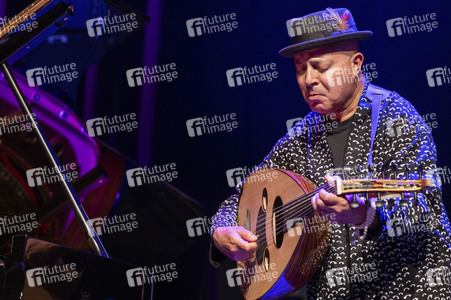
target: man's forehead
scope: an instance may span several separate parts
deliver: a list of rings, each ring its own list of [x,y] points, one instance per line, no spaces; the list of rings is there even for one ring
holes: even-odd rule
[[[315,61],[320,61],[328,59],[333,53],[330,48],[323,47],[321,48],[317,48],[301,52],[294,55],[294,60],[296,64],[299,64],[308,61],[306,60]]]
[[[357,53],[359,49],[359,45],[357,41],[348,41],[350,42],[345,42],[333,44],[311,49],[295,54],[294,57],[295,63],[301,63],[310,60],[316,59],[316,58],[325,60],[329,59],[333,59],[343,55],[343,54],[347,52],[351,54]]]

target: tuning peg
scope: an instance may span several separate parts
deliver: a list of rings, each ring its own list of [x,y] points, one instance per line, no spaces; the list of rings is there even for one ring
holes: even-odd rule
[[[390,211],[394,208],[395,204],[395,199],[391,198],[389,199],[388,199],[386,203],[387,203],[387,210]]]
[[[386,212],[387,216],[391,219],[391,218],[395,218],[395,199],[391,198],[392,199],[387,199],[386,204]]]
[[[398,173],[399,169],[397,163],[393,162],[391,166],[392,170],[394,174],[394,178],[396,181]]]
[[[369,164],[368,167],[368,177],[369,179],[373,178],[373,177],[375,170],[375,166],[373,164]]]
[[[353,196],[353,199],[350,203],[351,208],[358,208],[360,204],[358,202],[356,199],[356,194],[351,195]]]
[[[356,167],[356,171],[357,171],[359,175],[358,177],[362,179],[366,177],[365,176],[362,166],[363,165],[357,164]],[[367,201],[369,201],[369,193],[365,193],[366,202]]]
[[[377,208],[382,208],[384,205],[384,201],[381,200],[381,196],[379,192],[377,195],[377,199],[376,204],[375,204]]]
[[[381,162],[380,163],[379,162],[377,166],[379,169],[380,174],[381,172],[382,178],[383,180],[385,176],[385,171],[384,164],[385,163]]]
[[[361,178],[362,176],[362,172],[363,174],[362,168],[360,164],[357,164],[355,170],[356,168],[357,175],[358,173],[357,178]]]
[[[347,165],[346,164],[343,168],[343,174],[344,178],[342,179],[351,179],[351,168]]]
[[[377,208],[381,208],[385,205],[384,201],[376,201],[376,204],[375,204]]]
[[[404,207],[408,206],[408,202],[405,198],[405,194],[403,191],[401,194],[401,200],[399,201],[399,205],[403,207]]]
[[[418,174],[419,178],[419,180],[421,180],[423,179],[423,175],[424,171],[422,163],[420,162],[417,167]],[[416,191],[414,191],[414,206],[418,206],[418,192]]]
[[[386,175],[386,165],[382,162],[380,163],[379,164],[379,168],[382,175],[382,179],[385,179]]]
[[[356,171],[360,173],[361,171],[362,173],[362,166],[359,164],[357,164],[356,167]]]
[[[418,206],[418,193],[416,190],[414,193],[414,206]]]
[[[410,176],[410,166],[407,164],[405,164],[405,180],[409,180]]]
[[[417,167],[418,172],[419,176],[420,181],[423,177],[424,170],[423,167],[422,163],[420,162]]]

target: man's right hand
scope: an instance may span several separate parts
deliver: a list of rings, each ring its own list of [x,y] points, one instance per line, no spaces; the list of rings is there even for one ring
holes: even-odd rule
[[[216,228],[213,234],[213,241],[216,248],[229,258],[236,261],[242,261],[254,257],[256,252],[257,244],[257,236],[250,231],[242,227],[238,226],[232,226],[228,227],[220,227]]]

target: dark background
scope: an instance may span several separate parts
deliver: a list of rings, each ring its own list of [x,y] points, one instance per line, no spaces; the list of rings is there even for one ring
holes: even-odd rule
[[[445,0],[385,1],[372,2],[352,1],[221,1],[131,0],[126,3],[150,16],[151,22],[92,64],[88,54],[86,68],[80,81],[67,89],[51,91],[75,111],[83,121],[98,117],[134,113],[138,115],[139,129],[130,133],[104,135],[100,139],[142,166],[160,165],[175,162],[180,177],[170,183],[199,202],[206,215],[211,216],[220,204],[233,190],[228,186],[226,174],[227,169],[258,165],[279,138],[286,134],[286,120],[305,116],[309,111],[297,85],[293,61],[279,56],[278,51],[290,43],[285,23],[289,18],[298,17],[330,7],[346,7],[351,11],[359,30],[373,30],[373,38],[361,44],[361,50],[365,56],[365,63],[375,63],[378,76],[371,83],[399,93],[411,102],[421,115],[435,113],[438,127],[432,131],[438,151],[438,167],[451,166],[449,130],[451,109],[450,100],[451,84],[429,87],[426,77],[426,70],[451,65],[451,43],[449,39],[451,3]],[[168,283],[172,297],[179,296],[185,299],[231,299],[239,296],[239,290],[228,288],[225,276],[226,266],[217,271],[202,260],[198,280],[205,282],[191,295],[186,295],[187,288],[175,289]],[[129,68],[175,63],[179,76],[171,82],[162,82],[130,88],[125,75]],[[226,70],[238,67],[267,64],[276,62],[278,78],[271,81],[232,87],[227,85]],[[198,117],[221,115],[236,112],[239,127],[232,131],[192,137],[188,136],[186,121]],[[226,14],[236,12],[238,27],[232,31],[192,37],[187,34],[186,21],[193,18]],[[437,14],[438,28],[431,31],[388,37],[386,21],[393,18],[427,14]],[[65,46],[54,44],[45,49],[47,54],[57,61],[71,62],[73,53],[63,50]],[[96,15],[95,8],[101,1],[74,1],[76,15],[74,23],[79,15]],[[14,14],[31,2],[22,0],[1,2],[2,15]],[[451,210],[450,187],[448,183],[443,187],[445,207]],[[68,30],[86,30],[80,23],[78,27],[68,22]],[[35,57],[44,58],[44,53],[28,56],[28,68]],[[159,247],[167,242],[162,240],[152,240],[151,244]],[[191,268],[189,261],[187,256],[185,268]],[[16,66],[19,71],[22,65],[19,61]],[[204,246],[201,251],[206,254],[208,249]],[[160,295],[160,299],[175,299]],[[77,15],[77,7],[84,13]],[[43,64],[41,59],[36,65]]]

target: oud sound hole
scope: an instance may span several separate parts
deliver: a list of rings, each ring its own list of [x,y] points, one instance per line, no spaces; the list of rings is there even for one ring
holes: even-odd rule
[[[270,262],[270,258],[269,251],[266,247],[265,251],[264,260],[264,267],[265,271],[268,271],[269,270]]]
[[[273,224],[272,223],[273,235],[274,243],[277,248],[280,248],[283,242],[283,235],[284,237],[283,226],[284,219],[283,216],[283,211],[281,207],[283,204],[282,200],[279,195],[275,200],[274,203],[272,220]]]
[[[257,243],[256,258],[258,266],[259,265],[261,265],[263,261],[267,243],[266,240],[266,235],[265,228],[266,224],[265,222],[266,214],[263,210],[262,207],[260,207],[257,218],[257,228],[256,232],[258,236]]]
[[[268,195],[267,190],[268,189],[264,188],[262,194],[262,207],[264,212],[266,212],[268,203]]]

